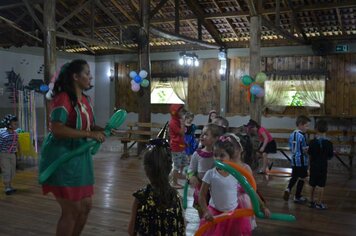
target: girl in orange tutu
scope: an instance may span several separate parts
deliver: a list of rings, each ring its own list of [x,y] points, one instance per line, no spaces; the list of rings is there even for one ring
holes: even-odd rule
[[[214,216],[224,213],[232,212],[241,207],[238,203],[238,193],[239,183],[234,177],[224,170],[223,170],[216,167],[207,171],[202,180],[202,184],[199,197],[199,202],[203,213],[203,217],[201,220],[200,225],[204,224],[208,221],[212,221]],[[246,217],[230,219],[217,224],[207,230],[203,235],[216,235],[247,236],[251,235],[251,228],[250,219]],[[235,138],[226,133],[225,135],[221,136],[214,146],[214,158],[217,160],[228,160],[233,161],[236,156],[241,155],[242,147]],[[206,197],[209,190],[211,197],[209,203],[207,203]]]

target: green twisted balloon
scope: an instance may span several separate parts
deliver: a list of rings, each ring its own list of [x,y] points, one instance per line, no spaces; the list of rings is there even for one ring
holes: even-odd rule
[[[70,152],[66,153],[59,158],[55,161],[45,170],[41,173],[39,177],[39,181],[41,184],[45,182],[55,171],[58,167],[75,156],[87,151],[88,149],[92,149],[90,151],[92,155],[96,154],[100,147],[101,143],[95,140],[92,140],[82,145],[78,148]],[[122,125],[126,118],[127,112],[124,110],[117,110],[110,119],[105,127],[104,132],[107,137],[111,135],[111,130],[119,128]]]
[[[256,193],[252,187],[248,182],[246,178],[233,168],[229,165],[223,163],[219,161],[215,161],[215,166],[227,172],[236,178],[250,198],[255,215],[260,218],[266,218],[263,212],[260,211],[260,206],[258,198]],[[275,213],[271,213],[270,217],[268,219],[276,220],[287,221],[291,222],[296,220],[295,216],[289,214]]]

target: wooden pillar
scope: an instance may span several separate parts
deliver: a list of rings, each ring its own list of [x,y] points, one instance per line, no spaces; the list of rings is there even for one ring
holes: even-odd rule
[[[260,73],[261,65],[261,54],[260,50],[261,44],[261,17],[257,15],[255,15],[250,17],[250,55],[250,60],[249,75],[254,78],[259,71]],[[250,118],[258,122],[259,123],[261,123],[262,105],[262,99],[255,96],[253,101],[251,101],[250,106]]]
[[[50,80],[55,73],[56,67],[56,23],[55,16],[56,0],[45,0],[44,3],[44,10],[43,14],[44,30],[43,35],[44,33],[44,82],[49,85]],[[48,130],[49,113],[49,103],[45,101],[46,107],[45,111],[46,117],[46,127]],[[46,132],[47,130],[45,130],[45,134]]]
[[[139,66],[138,71],[142,70],[146,70],[148,73],[147,79],[150,81],[151,71],[150,57],[149,48],[149,22],[150,4],[150,0],[140,0],[140,24],[141,26],[139,30]],[[150,86],[146,88],[141,87],[139,94],[139,111],[138,118],[139,122],[151,122]],[[139,143],[138,148],[138,152],[144,149],[144,144]]]

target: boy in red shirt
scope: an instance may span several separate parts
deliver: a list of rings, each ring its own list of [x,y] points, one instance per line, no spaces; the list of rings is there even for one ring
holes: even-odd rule
[[[184,106],[181,104],[172,104],[170,108],[171,118],[169,123],[169,127],[170,145],[172,155],[173,163],[173,188],[183,188],[177,181],[179,177],[184,178],[182,173],[184,168],[189,165],[189,161],[187,156],[185,152],[185,144],[184,140],[185,128],[183,119],[184,111]]]

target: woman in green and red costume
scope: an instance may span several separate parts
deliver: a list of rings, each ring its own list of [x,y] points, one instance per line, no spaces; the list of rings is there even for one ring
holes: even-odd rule
[[[74,60],[62,66],[61,70],[54,84],[52,95],[50,119],[50,132],[43,143],[39,168],[41,173],[45,170],[56,160],[64,154],[72,151],[87,142],[87,137],[102,142],[106,139],[102,128],[95,126],[94,121],[93,109],[90,103],[90,98],[82,92],[91,87],[90,81],[92,79],[89,66],[87,62],[83,60]],[[79,235],[84,227],[92,204],[93,187],[94,181],[93,162],[89,149],[81,154],[60,165],[48,179],[42,185],[43,194],[52,193],[61,207],[62,213],[57,225],[56,236]]]

